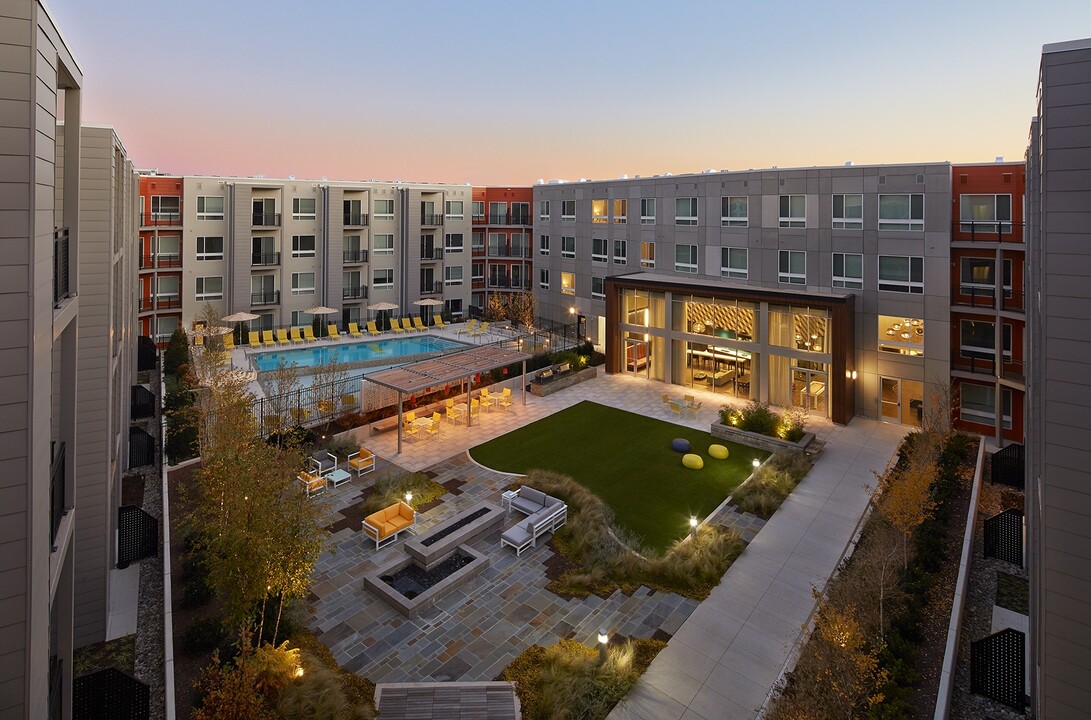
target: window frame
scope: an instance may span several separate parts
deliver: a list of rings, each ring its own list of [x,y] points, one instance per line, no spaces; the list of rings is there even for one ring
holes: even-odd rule
[[[540,289],[550,289],[549,268],[540,268],[539,285]]]
[[[610,204],[611,208],[611,219],[614,224],[627,224],[627,199],[620,198],[618,199],[613,199]]]
[[[748,280],[748,248],[744,247],[726,246],[721,246],[720,278]],[[742,270],[732,264],[732,259],[734,255],[737,259],[737,253],[741,253],[743,258],[743,265]]]
[[[831,199],[831,209],[832,225],[833,229],[848,230],[863,230],[863,195],[860,193],[834,193]],[[852,197],[859,198],[859,206],[860,215],[858,218],[845,216],[846,202],[847,197]],[[840,215],[838,212],[838,201],[839,197],[841,201],[841,206]]]
[[[880,193],[877,200],[878,208],[878,230],[898,232],[907,231],[919,232],[924,230],[925,224],[925,210],[924,205],[925,195],[921,193]],[[893,198],[896,197],[909,197],[909,218],[883,218],[884,209],[883,202],[884,198]],[[919,209],[920,217],[914,217],[914,212]],[[915,199],[920,199],[918,203]]]
[[[395,251],[394,244],[395,246],[394,234],[390,233],[380,233],[372,236],[372,246],[371,251],[373,255],[393,255]],[[390,246],[386,248],[379,246],[380,238],[390,238]]]
[[[675,225],[679,226],[694,227],[699,225],[699,198],[694,196],[689,196],[675,198]],[[678,213],[683,209],[680,204],[685,202],[691,206],[687,210],[688,214],[683,215]]]
[[[486,217],[485,212],[485,201],[471,201],[471,219],[475,222],[484,222]]]
[[[464,219],[464,201],[460,200],[445,200],[445,217],[449,219]],[[458,206],[457,212],[452,211],[454,205]]]
[[[804,250],[778,250],[778,282],[783,284],[798,285],[807,285],[807,252]],[[803,265],[802,272],[797,271],[792,269],[794,259],[802,257]]]
[[[202,195],[196,197],[196,220],[223,220],[225,211],[225,202],[223,196]],[[207,208],[209,200],[218,200],[220,204],[220,208],[218,212],[213,210],[211,211]]]
[[[778,228],[806,228],[807,194],[780,194],[778,197]],[[796,200],[802,200],[802,208],[796,207]],[[800,208],[802,212],[799,215],[795,214]]]
[[[605,299],[605,279],[606,278],[592,275],[591,280],[591,297],[594,299]],[[598,285],[600,289],[596,290],[596,285]]]
[[[292,296],[313,295],[316,293],[316,273],[312,271],[291,272],[291,286],[290,293]],[[299,281],[306,275],[311,275],[311,282],[310,286],[301,286]]]
[[[561,218],[562,222],[570,222],[574,223],[576,219],[576,200],[561,200],[562,214]]]
[[[540,234],[539,239],[539,255],[544,256],[548,256],[550,253],[550,236],[547,234]]]
[[[464,270],[462,265],[454,264],[456,265],[446,265],[444,268],[444,286],[461,286],[464,282]],[[451,277],[452,273],[457,270],[458,277]]]
[[[574,296],[576,292],[576,276],[575,272],[561,271],[561,293],[565,295],[570,295]],[[565,281],[566,277],[570,279],[570,283],[566,286]]]
[[[447,254],[464,253],[464,233],[445,233],[444,238],[444,253]],[[457,239],[457,244],[455,243],[455,239]]]
[[[591,259],[592,263],[602,263],[604,264],[608,262],[609,242],[606,238],[592,237]]]
[[[195,300],[202,301],[214,301],[223,299],[223,275],[219,276],[199,276],[195,278]],[[209,292],[204,287],[209,280],[218,280],[220,284],[219,293]]]
[[[176,219],[181,217],[181,197],[173,195],[151,195],[150,200],[151,217],[153,220],[168,219]],[[171,199],[176,201],[176,207],[174,211],[166,210],[162,209],[162,203],[163,199]]]
[[[649,198],[641,198],[641,216],[640,225],[655,225],[656,221],[656,197],[651,197]],[[647,212],[650,206],[650,214]]]
[[[317,217],[317,202],[316,198],[310,197],[293,197],[293,220],[315,220]],[[307,211],[302,209],[305,202],[311,203],[311,210]]]
[[[292,241],[291,258],[312,258],[316,257],[317,239],[315,235],[292,235]],[[305,238],[310,238],[312,246],[310,250],[300,249],[302,242]]]
[[[575,258],[575,236],[565,236],[561,235],[561,258]],[[566,245],[571,244],[571,249],[566,249]]]
[[[1013,216],[1012,193],[965,193],[959,195],[959,232],[970,233],[980,232],[994,234],[1011,234],[1013,230]],[[993,218],[989,220],[977,220],[963,217],[964,212],[969,206],[966,202],[968,198],[984,198],[989,196],[993,201],[992,211]],[[1005,197],[1007,201],[1007,218],[999,217],[999,205],[998,200]]]
[[[394,270],[391,268],[375,268],[372,272],[372,289],[392,289],[394,286]],[[379,278],[379,273],[388,274],[389,280],[387,281],[381,281]]]
[[[539,221],[546,222],[550,221],[550,200],[539,200]]]
[[[219,261],[224,259],[224,236],[197,236],[195,245],[196,251],[196,261]],[[206,245],[209,240],[219,240],[220,246],[219,252],[210,252],[206,249],[201,248]]]
[[[699,274],[699,249],[697,244],[681,243],[675,243],[675,257],[674,268],[675,272],[690,274]],[[689,249],[690,262],[680,262],[679,259],[680,252],[684,247]]]
[[[627,240],[616,238],[612,242],[613,253],[612,254],[612,264],[627,265]]]
[[[591,199],[591,220],[593,224],[603,224],[609,222],[609,210],[610,202],[607,198]],[[601,207],[601,214],[599,211]]]
[[[877,255],[877,290],[884,292],[894,292],[906,294],[924,295],[923,266],[923,256]],[[883,259],[904,259],[908,261],[908,280],[894,279],[884,279],[882,273]],[[919,270],[920,280],[914,280],[914,269]]]
[[[655,241],[641,241],[640,250],[640,268],[654,268],[656,262]],[[650,253],[646,253],[645,250],[650,250]]]
[[[373,201],[373,211],[375,219],[380,220],[394,220],[395,204],[395,200],[388,198],[375,198]],[[389,212],[380,212],[379,209],[380,203],[381,203],[389,207]]]
[[[835,288],[854,289],[863,289],[863,253],[847,253],[833,252],[832,275],[831,286]],[[859,269],[859,277],[853,276],[846,275],[848,260],[849,256],[857,258]],[[838,261],[839,257],[841,261],[841,273],[838,275]]]
[[[749,197],[745,195],[737,195],[735,196],[721,196],[721,227],[748,227],[748,204]],[[743,200],[744,215],[734,215],[730,214],[733,209],[733,201]]]

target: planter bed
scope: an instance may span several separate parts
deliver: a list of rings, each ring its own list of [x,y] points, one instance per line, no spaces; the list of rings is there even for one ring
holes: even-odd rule
[[[773,452],[781,450],[796,450],[805,451],[815,439],[815,434],[807,431],[799,441],[794,442],[753,432],[738,429],[732,426],[719,423],[712,423],[710,433],[715,437]]]
[[[597,367],[590,367],[577,371],[570,371],[564,374],[545,381],[534,379],[529,384],[530,390],[533,395],[540,397],[545,397],[561,390],[566,389],[576,384],[595,378],[597,374]]]

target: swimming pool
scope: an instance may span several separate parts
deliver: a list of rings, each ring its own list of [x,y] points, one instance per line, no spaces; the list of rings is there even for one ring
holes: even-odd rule
[[[362,341],[350,343],[328,344],[258,353],[252,356],[255,369],[259,371],[275,370],[281,362],[303,368],[315,367],[329,363],[335,353],[338,363],[352,363],[379,360],[396,361],[400,357],[447,351],[467,347],[464,343],[431,336],[418,336],[375,341]]]

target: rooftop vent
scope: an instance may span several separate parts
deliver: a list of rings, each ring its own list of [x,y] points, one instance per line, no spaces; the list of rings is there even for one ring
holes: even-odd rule
[[[854,166],[854,162],[852,161],[846,161],[844,164],[845,167],[852,167]]]
[[[1004,161],[1004,157],[1002,156],[996,156],[995,158],[995,162],[998,163],[1003,163]]]

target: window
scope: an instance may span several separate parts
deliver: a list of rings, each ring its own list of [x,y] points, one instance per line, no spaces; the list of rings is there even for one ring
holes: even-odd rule
[[[223,280],[221,275],[214,277],[196,277],[196,283],[195,300],[202,301],[221,300],[223,297]]]
[[[605,280],[601,277],[593,277],[591,279],[591,292],[592,298],[601,299],[605,298]]]
[[[1011,195],[960,195],[960,232],[1012,233],[1012,208]]]
[[[623,224],[627,223],[627,200],[623,199],[615,199],[613,202],[613,208],[612,217],[614,223]]]
[[[833,253],[833,271],[832,286],[836,288],[862,289],[862,255],[849,253]]]
[[[292,273],[291,280],[292,284],[291,295],[311,295],[315,293],[315,273],[311,272],[304,272],[300,273]]]
[[[655,268],[655,243],[650,241],[645,241],[641,243],[640,267],[645,268]]]
[[[223,260],[224,256],[222,236],[197,236],[197,244],[196,259],[200,261],[203,260]]]
[[[995,388],[991,386],[981,385],[965,382],[960,382],[960,418],[966,421],[989,425],[995,425]],[[1010,389],[1004,388],[1001,394],[1002,428],[1011,429],[1012,397]]]
[[[878,259],[878,290],[884,291],[919,294],[923,294],[923,257],[885,256],[880,255]]]
[[[484,248],[485,234],[481,231],[476,231],[471,233],[471,251],[475,254],[480,254],[484,253]]]
[[[676,198],[676,210],[675,225],[694,226],[698,225],[698,200],[696,197]]]
[[[744,280],[748,278],[748,248],[725,247],[721,247],[721,267],[720,271],[721,277],[727,278],[740,279]]]
[[[675,272],[698,273],[698,266],[697,245],[689,244],[679,244],[675,246]]]
[[[915,357],[923,356],[924,344],[924,323],[922,319],[879,315],[878,320],[878,349],[883,352]]]
[[[550,251],[549,245],[550,241],[549,235],[540,235],[539,246],[539,254],[544,256],[548,256]]]
[[[315,235],[295,235],[292,239],[292,257],[298,258],[301,257],[315,257]]]
[[[312,325],[315,316],[311,314],[301,311],[292,311],[290,321],[291,325],[295,327],[300,327]]]
[[[445,235],[444,248],[446,253],[462,253],[464,249],[464,238],[462,233],[450,233]]]
[[[524,288],[523,266],[518,264],[510,265],[511,282],[510,287],[514,289],[529,289],[529,284]]]
[[[156,342],[163,342],[169,341],[173,333],[179,326],[179,318],[175,316],[160,316],[156,318]]]
[[[491,257],[500,257],[507,255],[507,237],[506,233],[489,233],[488,238],[488,255]]]
[[[510,251],[512,257],[530,258],[529,235],[525,233],[512,232],[510,236]]]
[[[315,198],[293,198],[293,219],[298,220],[312,220],[316,219],[316,202]]]
[[[449,286],[458,286],[463,284],[463,267],[459,265],[452,266],[447,266],[444,268],[445,278],[445,284]]]
[[[372,247],[374,255],[390,255],[394,253],[394,234],[378,234],[373,236]]]
[[[376,289],[394,288],[393,269],[375,269],[373,272],[373,287]]]
[[[445,300],[445,310],[447,314],[454,318],[461,318],[463,315],[463,302],[461,298],[450,299]]]
[[[592,262],[598,262],[603,263],[607,262],[607,240],[603,238],[592,238]]]
[[[924,229],[924,194],[893,194],[891,195],[879,195],[879,230],[894,230],[903,231]]]
[[[607,209],[608,201],[604,199],[600,199],[596,200],[592,200],[591,206],[592,208],[592,223],[605,223],[608,221],[607,214]]]
[[[224,220],[224,198],[221,196],[197,196],[197,214],[196,218],[199,220]]]
[[[963,257],[961,259],[959,292],[963,295],[992,297],[995,292],[995,261],[990,258],[983,258]],[[1010,261],[1005,261],[1005,290],[1007,295],[1010,288]]]
[[[446,217],[453,219],[464,219],[464,205],[463,201],[445,201],[445,211]]]
[[[960,324],[960,353],[962,357],[991,359],[995,358],[995,324],[991,322],[963,319]]]
[[[575,295],[575,274],[571,272],[561,272],[561,290],[563,294],[570,295]]]
[[[394,219],[394,199],[376,199],[374,202],[374,212],[376,219]]]
[[[748,227],[748,197],[744,196],[727,196],[721,198],[721,226],[726,227]]]
[[[641,198],[641,225],[654,225],[656,216],[656,198]]]
[[[472,220],[475,222],[483,222],[485,219],[485,205],[483,201],[472,201]]]
[[[520,225],[530,225],[530,203],[524,202],[512,202],[510,206],[511,224]]]
[[[781,250],[779,253],[779,267],[778,280],[781,283],[798,284],[806,284],[806,255],[805,251],[799,251]]]
[[[549,270],[544,268],[540,270],[540,277],[539,284],[541,289],[549,289],[550,285],[549,276]]]
[[[781,195],[779,198],[779,227],[784,228],[802,228],[806,227],[806,195]]]
[[[562,258],[575,258],[575,236],[561,236],[561,254]]]
[[[615,239],[613,242],[613,262],[616,264],[621,264],[623,265],[627,263],[627,242],[622,239]]]
[[[489,202],[489,223],[496,224],[508,224],[507,211],[507,202]]]
[[[547,201],[539,201],[539,215],[540,221],[550,221],[550,202],[546,200]]]
[[[834,194],[833,199],[833,206],[832,223],[834,229],[862,229],[862,194]]]
[[[562,208],[562,222],[575,222],[575,200],[565,200],[561,202]]]
[[[151,196],[151,208],[152,218],[156,220],[163,219],[178,219],[180,216],[180,204],[181,198],[176,196]]]

